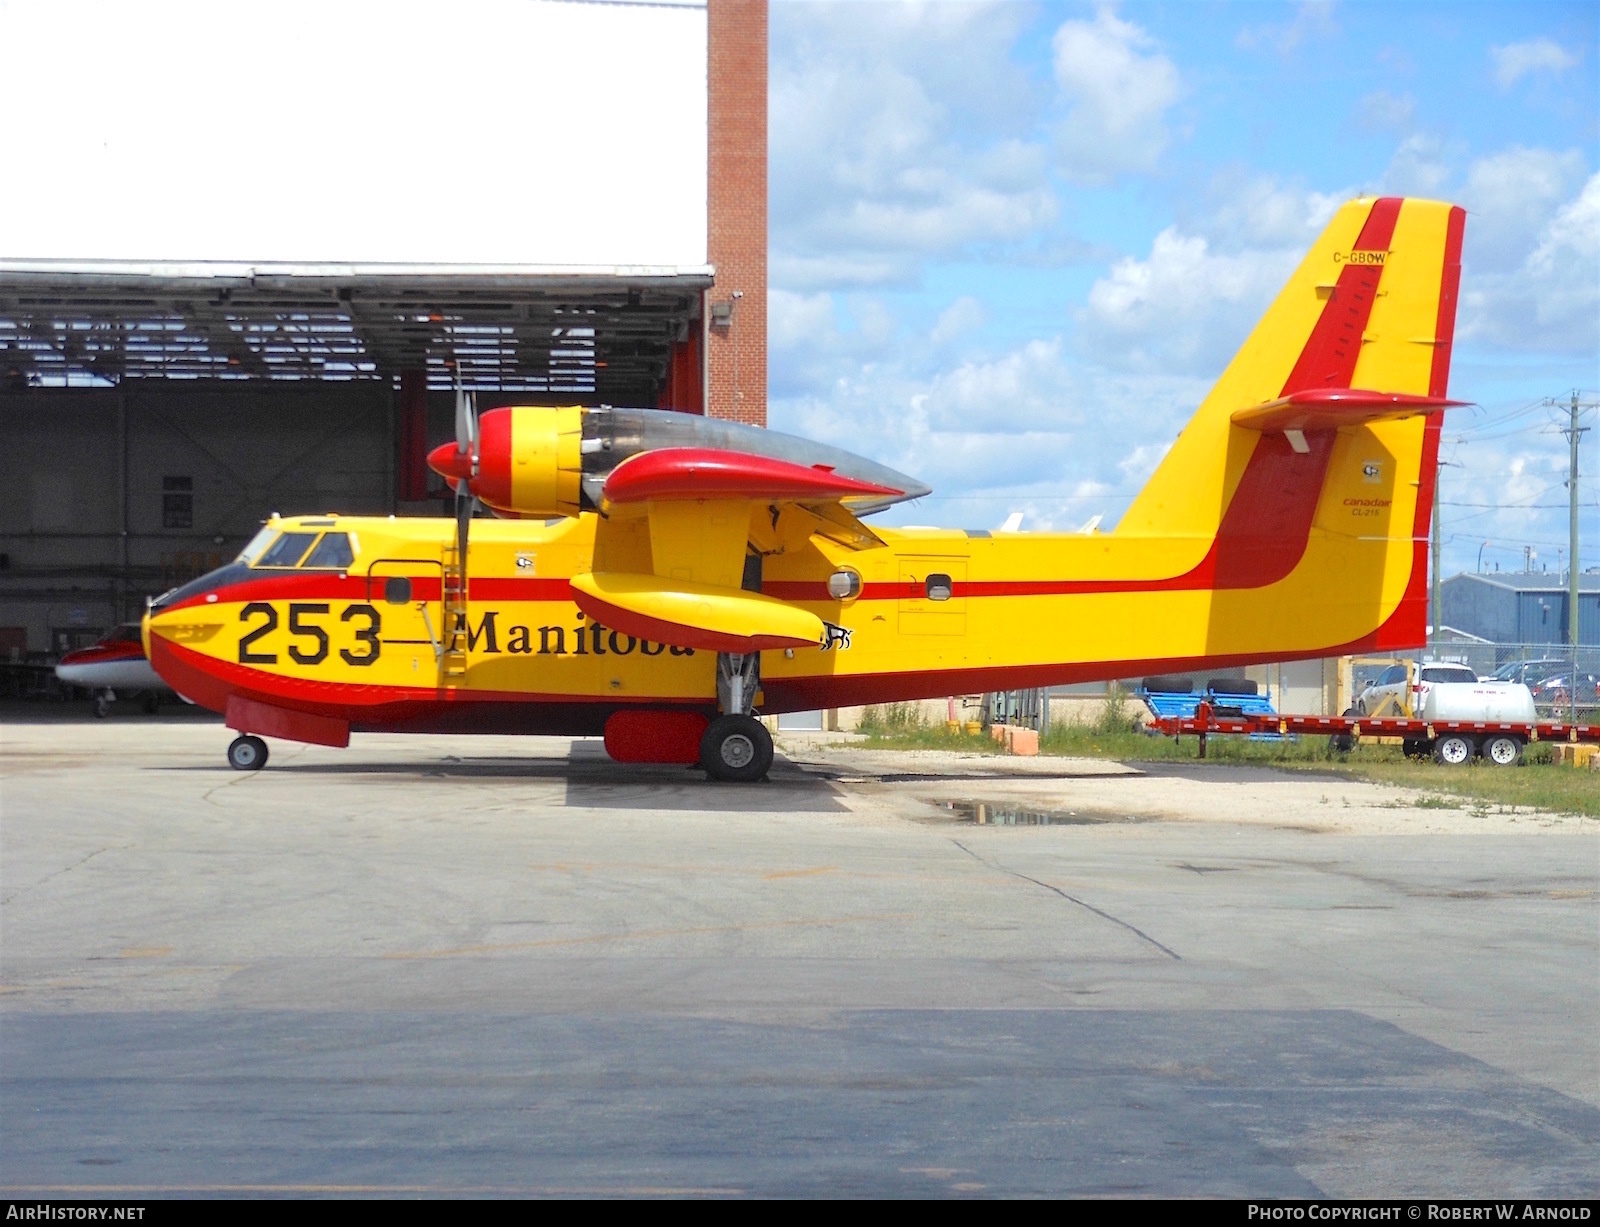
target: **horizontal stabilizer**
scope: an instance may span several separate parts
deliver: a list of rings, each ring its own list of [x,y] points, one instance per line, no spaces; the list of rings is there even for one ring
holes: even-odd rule
[[[820,646],[824,638],[824,622],[814,614],[760,593],[651,575],[595,572],[575,576],[570,582],[575,601],[584,614],[630,636],[676,646],[723,652],[746,653],[779,648]]]
[[[1383,420],[1401,419],[1463,405],[1467,403],[1434,396],[1379,392],[1359,389],[1318,388],[1299,391],[1253,407],[1236,411],[1230,416],[1233,424],[1259,431],[1280,431],[1319,432]]]
[[[718,449],[683,447],[644,452],[623,461],[604,481],[605,498],[614,505],[658,500],[717,499],[785,500],[799,502],[898,497],[903,491],[841,475],[828,466],[807,466],[777,458]]]

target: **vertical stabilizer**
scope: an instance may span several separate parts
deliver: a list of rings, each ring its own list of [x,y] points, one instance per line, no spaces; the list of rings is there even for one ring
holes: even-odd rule
[[[1446,395],[1464,219],[1463,210],[1441,202],[1395,198],[1362,198],[1339,209],[1117,526],[1119,535],[1189,539],[1194,566],[1215,565],[1218,587],[1257,587],[1280,578],[1301,556],[1324,481],[1351,449],[1338,447],[1339,437],[1368,430],[1397,467],[1385,483],[1406,488],[1405,504],[1425,519],[1432,499],[1433,464],[1439,414],[1421,405],[1405,420],[1370,421],[1313,430],[1266,431],[1237,424],[1235,414],[1287,398],[1350,389],[1438,400]]]

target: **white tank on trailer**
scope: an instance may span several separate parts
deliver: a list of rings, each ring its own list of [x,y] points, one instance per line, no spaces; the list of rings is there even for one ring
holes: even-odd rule
[[[1419,716],[1429,722],[1533,723],[1537,718],[1532,693],[1526,685],[1501,682],[1429,683],[1424,690]]]

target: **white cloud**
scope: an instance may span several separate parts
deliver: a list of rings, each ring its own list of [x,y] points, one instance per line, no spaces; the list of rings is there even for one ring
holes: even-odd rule
[[[1078,421],[1077,403],[1081,398],[1080,384],[1065,359],[1060,339],[1032,340],[999,359],[965,362],[931,380],[926,406],[929,422],[945,429],[988,429],[1003,433],[1021,426],[1063,430]]]
[[[1596,262],[1600,257],[1600,173],[1588,180],[1578,198],[1563,207],[1547,228],[1539,246],[1529,260],[1530,267],[1545,270],[1553,268],[1569,254],[1590,272],[1596,271]]]
[[[775,282],[796,290],[914,283],[924,260],[1023,240],[1054,223],[1059,205],[1048,181],[1048,157],[1039,143],[1026,138],[1035,129],[1040,93],[1009,57],[1025,16],[1016,6],[997,4],[775,5],[772,16],[777,32],[770,82],[773,270]]]
[[[909,373],[899,361],[839,366],[837,378],[815,392],[773,400],[770,417],[775,428],[842,444],[930,482],[936,493],[926,501],[892,514],[891,523],[941,522],[991,528],[1013,510],[1025,510],[1030,529],[1077,528],[1092,515],[1103,514],[1112,525],[1201,399],[1208,381],[1163,375],[1120,375],[1094,369],[1074,356],[1063,338],[1030,340],[1000,354],[964,360],[920,376]],[[1145,440],[1130,459],[1129,439]]]
[[[1584,176],[1584,157],[1576,150],[1560,153],[1546,149],[1513,147],[1476,160],[1470,165],[1460,199],[1469,212],[1467,258],[1473,270],[1502,270],[1518,266],[1540,241],[1542,232]]]
[[[1109,7],[1101,7],[1093,21],[1067,21],[1058,28],[1053,41],[1055,77],[1071,107],[1055,132],[1064,174],[1084,183],[1102,183],[1123,172],[1152,170],[1169,139],[1164,117],[1181,92],[1178,70],[1169,57],[1151,50],[1154,42],[1142,28],[1119,19]]]
[[[943,345],[979,329],[987,322],[988,315],[983,306],[975,297],[965,295],[956,299],[940,315],[930,333],[930,338],[935,345]]]
[[[1535,39],[1500,47],[1492,47],[1490,52],[1495,80],[1502,90],[1508,89],[1526,75],[1547,73],[1558,76],[1577,64],[1578,58],[1547,37]]]
[[[1156,236],[1148,259],[1124,258],[1090,288],[1087,307],[1080,316],[1085,350],[1102,362],[1131,368],[1218,374],[1297,264],[1300,254],[1296,249],[1248,249],[1235,254],[1215,254],[1204,237],[1183,234],[1171,226]]]
[[[1324,193],[1281,183],[1273,176],[1244,176],[1236,172],[1217,175],[1208,194],[1217,200],[1214,212],[1204,226],[1209,238],[1234,248],[1308,247],[1327,224],[1342,203],[1359,193],[1353,188]]]
[[[769,369],[769,394],[774,397],[824,393],[839,383],[845,373],[888,358],[899,329],[899,322],[883,301],[868,295],[839,296],[829,293],[799,293],[773,288],[768,293],[769,348],[772,359]]]
[[[1382,179],[1383,189],[1386,194],[1425,196],[1436,196],[1446,184],[1451,172],[1440,143],[1434,136],[1420,133],[1408,137],[1399,145]]]
[[[1385,89],[1379,89],[1364,96],[1357,104],[1354,115],[1356,126],[1369,131],[1383,131],[1387,130],[1404,132],[1410,129],[1414,121],[1416,105],[1414,98],[1409,95],[1397,95]]]
[[[1465,339],[1524,354],[1555,353],[1590,354],[1600,351],[1600,173],[1590,177],[1578,195],[1561,206],[1540,232],[1534,248],[1515,270],[1472,276],[1464,268],[1461,335]]]
[[[1235,39],[1236,44],[1247,51],[1264,45],[1272,47],[1281,55],[1288,56],[1310,37],[1332,35],[1339,29],[1333,18],[1334,0],[1304,0],[1297,8],[1294,18],[1286,23],[1265,24],[1243,28]]]

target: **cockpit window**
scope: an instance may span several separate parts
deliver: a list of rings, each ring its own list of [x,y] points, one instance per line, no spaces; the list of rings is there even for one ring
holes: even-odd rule
[[[260,567],[294,567],[300,562],[316,537],[317,533],[286,532],[264,553],[254,565]]]
[[[124,624],[114,629],[105,638],[104,642],[111,643],[132,642],[141,641],[141,627],[137,624]]]
[[[237,557],[236,561],[249,565],[254,565],[261,554],[277,535],[277,529],[266,525],[260,529]]]
[[[308,568],[345,569],[349,567],[353,561],[353,554],[348,534],[342,532],[326,532],[302,565]]]

